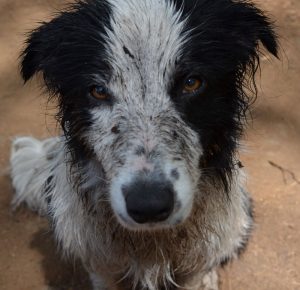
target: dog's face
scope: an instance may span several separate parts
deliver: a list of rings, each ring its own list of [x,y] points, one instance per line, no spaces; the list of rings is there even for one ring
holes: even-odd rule
[[[90,180],[104,180],[105,187],[98,190],[108,196],[113,210],[120,223],[127,227],[135,229],[176,225],[187,218],[192,208],[195,194],[200,194],[197,189],[201,178],[208,176],[215,182],[223,183],[226,187],[234,166],[234,155],[238,139],[242,131],[243,114],[247,107],[247,98],[243,91],[243,82],[247,71],[254,75],[258,56],[257,47],[260,40],[271,53],[276,54],[276,39],[268,19],[257,9],[248,3],[228,0],[205,1],[157,0],[93,0],[79,3],[50,22],[44,24],[30,35],[27,47],[23,54],[22,71],[24,79],[28,80],[35,72],[42,71],[46,85],[51,92],[59,97],[60,118],[75,164],[98,164],[89,171]]]

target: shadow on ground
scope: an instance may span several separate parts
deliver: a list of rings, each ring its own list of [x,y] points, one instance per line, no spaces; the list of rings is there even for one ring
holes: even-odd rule
[[[33,235],[32,240],[30,244],[30,248],[37,251],[41,254],[42,260],[40,264],[42,268],[44,275],[45,282],[49,286],[51,290],[91,290],[91,286],[89,281],[89,277],[85,270],[79,261],[74,261],[70,258],[63,259],[61,253],[60,254],[58,248],[56,245],[53,238],[53,233],[47,228],[43,228],[37,232]]]

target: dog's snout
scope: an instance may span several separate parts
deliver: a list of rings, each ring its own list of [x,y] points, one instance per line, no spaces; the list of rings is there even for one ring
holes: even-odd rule
[[[173,188],[171,184],[167,182],[158,182],[141,180],[135,182],[129,186],[123,187],[123,193],[126,201],[126,205],[127,211],[130,217],[136,222],[141,224],[145,223],[156,222],[160,222],[165,220],[169,217],[173,210],[174,206],[174,192]]]

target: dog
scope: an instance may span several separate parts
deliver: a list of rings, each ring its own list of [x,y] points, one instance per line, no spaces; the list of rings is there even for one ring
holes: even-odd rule
[[[254,76],[259,66],[260,42],[270,54],[278,58],[278,44],[273,22],[251,2],[234,0],[88,0],[76,2],[57,15],[54,19],[31,32],[21,57],[21,73],[25,82],[39,72],[50,96],[57,99],[59,109],[57,114],[62,130],[62,135],[40,141],[31,137],[17,137],[12,145],[11,166],[12,182],[16,192],[13,201],[14,208],[23,202],[32,209],[48,217],[57,241],[64,253],[80,259],[90,275],[94,289],[137,290],[199,289],[218,290],[217,267],[238,256],[245,249],[253,223],[252,199],[244,187],[244,173],[238,158],[239,141],[243,134],[249,108],[256,93]]]

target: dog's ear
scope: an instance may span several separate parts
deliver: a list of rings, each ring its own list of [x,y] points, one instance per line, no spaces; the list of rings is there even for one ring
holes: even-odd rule
[[[47,66],[47,62],[48,64],[54,56],[56,50],[59,44],[59,37],[58,32],[53,31],[53,23],[51,22],[49,23],[44,23],[38,28],[31,33],[26,41],[26,47],[21,56],[22,57],[21,66],[21,74],[25,82],[29,80],[34,74],[41,71],[43,72]]]
[[[43,23],[40,27],[31,32],[26,42],[26,47],[21,56],[21,73],[25,82],[29,80],[35,73],[42,72],[44,80],[48,88],[56,93],[70,88],[79,82],[83,76],[106,69],[103,64],[104,40],[106,32],[106,28],[109,24],[110,8],[105,1],[79,1],[71,5],[64,11],[58,14],[54,19],[47,23]]]
[[[231,5],[227,8],[229,12],[227,17],[231,19],[227,22],[232,24],[232,32],[237,38],[237,43],[240,48],[240,52],[241,62],[249,60],[249,56],[252,57],[256,57],[260,41],[266,49],[272,54],[278,58],[278,49],[277,36],[274,30],[274,25],[266,15],[259,9],[252,4],[247,1],[231,1]]]
[[[260,43],[274,56],[278,57],[278,49],[277,36],[274,29],[274,24],[262,11],[249,1],[245,0],[214,0],[216,1],[204,0],[193,1],[185,0],[176,0],[178,7],[183,7],[183,14],[186,18],[187,33],[190,37],[191,41],[186,44],[187,47],[185,57],[189,57],[194,62],[203,64],[199,71],[210,67],[214,69],[214,73],[224,73],[224,75],[229,75],[236,72],[245,72],[250,65],[254,74],[257,62],[259,59],[259,53]]]

